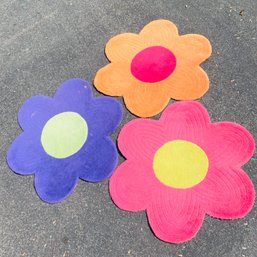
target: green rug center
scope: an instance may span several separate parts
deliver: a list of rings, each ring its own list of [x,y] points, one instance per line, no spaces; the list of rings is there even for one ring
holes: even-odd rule
[[[86,141],[88,134],[88,127],[86,122],[78,113],[72,112],[63,112],[53,117],[47,122],[42,131],[41,138],[41,142],[43,147],[47,154],[53,157],[58,158],[65,158],[70,156],[74,154],[80,150]]]

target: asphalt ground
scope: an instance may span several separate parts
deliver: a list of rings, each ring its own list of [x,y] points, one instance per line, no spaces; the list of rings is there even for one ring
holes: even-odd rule
[[[122,32],[139,32],[144,25],[153,20],[162,18],[171,20],[177,24],[181,34],[193,33],[202,34],[209,38],[213,47],[213,55],[203,66],[207,72],[211,81],[210,89],[200,101],[208,110],[213,121],[232,121],[243,124],[257,139],[257,0],[201,0],[189,1],[163,0],[159,1],[85,0],[36,1],[26,0],[1,0],[0,7],[0,205],[0,256],[7,257],[25,256],[36,257],[59,257],[102,256],[119,257],[125,256],[200,257],[257,257],[257,208],[255,207],[248,216],[240,220],[226,221],[207,217],[197,237],[191,241],[180,245],[174,245],[163,242],[156,238],[149,227],[145,212],[131,213],[119,210],[110,199],[108,192],[108,181],[95,184],[80,181],[72,195],[62,203],[54,205],[46,204],[39,199],[33,187],[33,176],[19,176],[10,171],[5,160],[7,151],[11,143],[21,131],[16,119],[18,110],[24,101],[34,95],[52,95],[66,79],[77,77],[92,81],[97,70],[108,63],[104,53],[104,46],[111,37]],[[257,161],[256,154],[244,168],[257,188]],[[135,117],[126,110],[121,127]],[[117,137],[119,128],[113,138]],[[101,94],[94,91],[96,96]]]

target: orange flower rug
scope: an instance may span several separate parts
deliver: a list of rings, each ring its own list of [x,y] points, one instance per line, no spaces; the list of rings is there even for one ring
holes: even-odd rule
[[[179,35],[176,25],[167,20],[156,20],[146,25],[139,34],[125,33],[114,37],[107,43],[105,51],[107,56],[111,63],[99,70],[96,75],[94,82],[95,87],[101,92],[107,95],[114,96],[123,96],[125,104],[129,111],[140,117],[151,117],[161,112],[167,105],[170,99],[183,100],[194,100],[199,98],[205,94],[209,87],[209,80],[207,74],[199,65],[211,55],[212,49],[211,45],[208,39],[201,35],[193,34]]]

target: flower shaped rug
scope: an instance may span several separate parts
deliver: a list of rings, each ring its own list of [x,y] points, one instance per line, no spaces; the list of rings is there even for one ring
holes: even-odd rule
[[[139,34],[127,33],[121,34],[112,38],[106,45],[106,54],[111,63],[99,70],[96,75],[94,82],[95,87],[101,92],[108,95],[115,96],[123,96],[127,108],[134,114],[140,117],[149,117],[160,113],[167,105],[170,99],[183,100],[193,100],[199,98],[206,93],[209,87],[209,80],[207,75],[199,65],[209,57],[210,57],[212,49],[209,40],[203,36],[195,34],[179,35],[177,27],[172,22],[165,20],[156,20],[145,26]]]
[[[159,120],[137,119],[130,122],[121,130],[118,140],[119,149],[127,160],[117,168],[110,180],[110,194],[115,204],[121,209],[134,212],[146,210],[150,225],[156,236],[162,240],[173,243],[180,243],[192,239],[198,232],[204,220],[205,214],[222,219],[234,219],[243,217],[252,209],[255,197],[255,191],[249,176],[240,168],[252,157],[255,147],[254,140],[250,133],[243,127],[235,123],[225,122],[211,123],[209,116],[205,108],[198,102],[185,101],[173,104],[166,109]]]
[[[120,124],[122,117],[122,109],[119,102],[109,97],[103,97],[93,98],[91,88],[88,82],[78,79],[72,79],[65,82],[56,93],[53,98],[42,96],[36,96],[29,99],[22,107],[18,116],[19,123],[24,132],[13,142],[8,153],[7,161],[11,169],[15,172],[22,175],[28,175],[35,174],[35,189],[42,200],[51,203],[55,203],[60,201],[67,197],[73,190],[79,178],[87,181],[94,182],[102,181],[111,175],[117,164],[118,158],[116,146],[109,137]]]

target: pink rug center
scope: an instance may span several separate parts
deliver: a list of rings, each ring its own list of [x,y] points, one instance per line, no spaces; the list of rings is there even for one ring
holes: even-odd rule
[[[168,49],[164,47],[160,46],[153,46],[144,49],[136,55],[133,59],[131,63],[131,71],[134,76],[139,80],[150,83],[158,82],[163,80],[170,76],[176,67],[176,58],[172,52]]]

